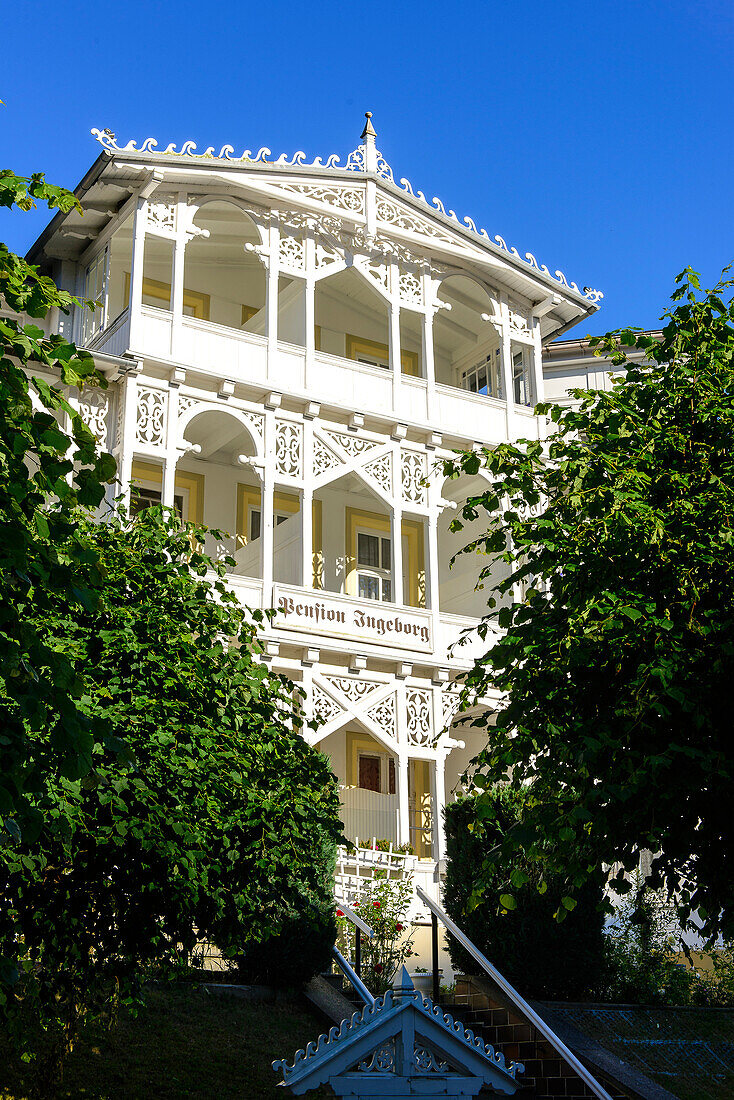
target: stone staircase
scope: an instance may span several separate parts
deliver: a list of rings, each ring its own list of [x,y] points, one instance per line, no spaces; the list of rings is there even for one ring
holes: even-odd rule
[[[538,1033],[533,1025],[503,1004],[498,991],[493,989],[490,982],[482,978],[458,977],[452,1001],[441,1002],[441,1007],[503,1053],[507,1062],[517,1061],[525,1065],[524,1073],[519,1075],[520,1093],[549,1100],[562,1097],[572,1100],[589,1100],[594,1095],[571,1066],[566,1063],[548,1041]],[[602,1082],[614,1100],[622,1100],[630,1094],[621,1092],[617,1084],[607,1080]]]

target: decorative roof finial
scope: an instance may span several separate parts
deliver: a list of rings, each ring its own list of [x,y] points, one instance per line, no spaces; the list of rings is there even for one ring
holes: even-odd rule
[[[366,122],[361,137],[363,140],[369,137],[376,138],[376,133],[371,122],[372,116],[372,112],[370,111],[365,112]]]

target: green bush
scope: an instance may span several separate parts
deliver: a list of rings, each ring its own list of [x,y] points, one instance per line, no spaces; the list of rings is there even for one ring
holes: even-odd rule
[[[566,892],[561,881],[546,878],[544,893],[538,891],[543,874],[538,863],[518,862],[510,867],[485,860],[509,829],[521,821],[525,797],[505,787],[488,792],[493,817],[477,818],[475,797],[466,797],[446,806],[447,870],[443,903],[449,915],[517,990],[526,997],[572,1000],[599,996],[605,987],[607,971],[603,914],[597,909],[601,898],[601,881],[585,886],[580,893],[576,907],[560,923],[553,918]],[[449,936],[449,950],[454,968],[466,973],[477,973],[477,963]]]

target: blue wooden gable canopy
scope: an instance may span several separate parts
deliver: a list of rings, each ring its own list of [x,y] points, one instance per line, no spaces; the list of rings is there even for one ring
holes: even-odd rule
[[[504,1056],[430,1001],[415,989],[407,971],[403,968],[400,986],[364,1009],[297,1053],[291,1066],[284,1060],[273,1061],[273,1070],[283,1072],[283,1082],[297,1096],[328,1082],[337,1096],[351,1100],[404,1100],[409,1097],[439,1097],[450,1100],[476,1096],[483,1086],[503,1094],[514,1094],[518,1087],[515,1077],[524,1067],[514,1062],[506,1065]]]

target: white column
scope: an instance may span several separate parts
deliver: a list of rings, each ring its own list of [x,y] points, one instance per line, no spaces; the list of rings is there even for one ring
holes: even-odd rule
[[[422,356],[427,389],[427,409],[429,421],[433,423],[437,422],[438,416],[438,405],[435,384],[435,367],[433,333],[433,323],[434,315],[433,310],[427,307],[422,319]]]
[[[141,315],[145,238],[147,222],[148,206],[147,199],[139,198],[135,208],[133,228],[133,247],[131,265],[130,294],[129,305],[129,347],[134,350],[139,347],[141,340]]]
[[[172,320],[171,341],[171,355],[174,360],[179,359],[183,345],[183,333],[182,329],[183,315],[185,252],[187,237],[183,227],[186,223],[185,218],[187,207],[187,197],[185,192],[179,192],[177,197],[176,220],[176,235],[174,243],[171,301]]]
[[[391,568],[393,590],[392,595],[393,602],[400,605],[404,604],[403,581],[402,527],[402,510],[400,497],[396,494],[391,514],[391,547],[392,555]],[[398,461],[395,477],[399,479],[399,446],[397,447]]]
[[[425,525],[427,575],[426,581],[427,601],[432,620],[432,636],[434,652],[438,652],[440,633],[440,602],[438,524],[440,514],[437,503],[440,492],[440,485],[432,481],[429,491],[429,511]],[[441,653],[442,660],[445,654]]]
[[[278,330],[278,291],[279,269],[279,228],[277,224],[272,224],[269,230],[269,255],[266,273],[266,334],[268,342],[267,361],[267,376],[273,373],[277,352]]]
[[[118,474],[124,506],[129,509],[130,497],[130,485],[132,473],[132,464],[135,446],[137,418],[138,384],[138,372],[132,368],[126,375],[122,387],[122,415],[123,421],[121,446],[117,457],[118,465]]]
[[[531,321],[531,330],[533,338],[533,345],[531,350],[535,405],[545,400],[542,358],[541,322],[539,318],[532,316]],[[544,438],[546,434],[546,417],[538,418],[538,429],[540,438]]]
[[[269,409],[265,415],[265,437],[263,478],[261,488],[261,572],[263,583],[263,607],[272,607],[273,562],[274,494],[275,452],[275,413]]]
[[[515,419],[514,412],[515,407],[511,345],[509,319],[509,312],[506,299],[502,298],[501,311],[502,322],[500,332],[501,365],[504,391],[505,391],[506,425],[507,439],[512,440],[516,434],[514,424]]]
[[[178,439],[178,414],[179,392],[178,385],[170,385],[168,395],[168,405],[166,423],[166,455],[164,463],[162,490],[162,504],[170,508],[174,508],[175,488],[175,478],[178,455],[177,445]]]
[[[396,764],[397,770],[398,816],[398,844],[410,844],[409,790],[408,785],[408,773],[409,757],[401,752],[398,756]]]
[[[305,387],[308,392],[309,381],[313,376],[313,367],[315,355],[315,242],[313,233],[309,232],[305,239],[305,251],[306,275],[304,297],[304,314],[305,332],[304,336],[305,356]]]
[[[307,418],[304,422],[303,449],[303,472],[304,482],[301,498],[301,521],[302,557],[301,584],[308,589],[313,586],[313,421]]]
[[[434,858],[439,862],[445,859],[446,853],[445,831],[443,816],[445,804],[445,757],[444,753],[438,753],[432,767],[433,830]]]
[[[397,263],[390,263],[390,284],[395,295],[390,306],[389,353],[389,365],[392,372],[393,396],[393,410],[397,412],[400,407],[401,379],[402,368],[401,359],[400,324],[400,307],[395,288],[398,286],[399,274]]]

